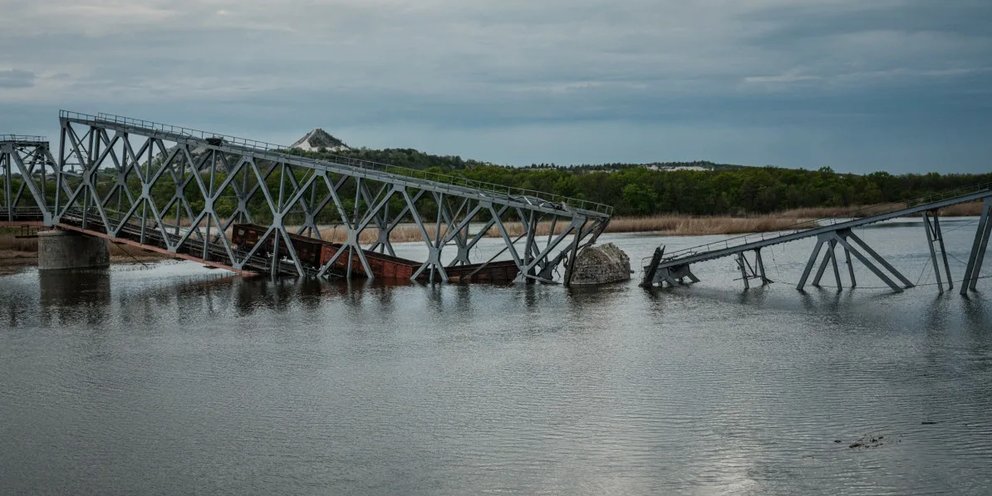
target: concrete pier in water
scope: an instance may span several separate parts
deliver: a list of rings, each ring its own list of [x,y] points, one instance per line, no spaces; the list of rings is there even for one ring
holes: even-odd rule
[[[104,268],[109,267],[109,253],[106,240],[76,233],[59,230],[51,230],[38,232],[38,270],[62,270]]]

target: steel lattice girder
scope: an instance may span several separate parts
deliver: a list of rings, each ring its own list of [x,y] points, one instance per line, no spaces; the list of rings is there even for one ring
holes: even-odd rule
[[[448,281],[447,267],[468,263],[478,241],[494,228],[505,245],[488,263],[507,252],[518,268],[521,280],[553,281],[555,267],[564,261],[571,264],[579,247],[593,243],[609,222],[609,211],[570,207],[569,202],[552,202],[538,196],[480,190],[377,169],[295,156],[237,139],[216,138],[205,133],[193,137],[187,130],[118,118],[112,119],[62,112],[54,221],[116,238],[125,237],[175,253],[190,254],[240,270],[327,276],[338,259],[347,255],[349,277],[356,258],[365,274],[373,274],[365,252],[375,250],[394,255],[390,234],[404,222],[414,226],[428,253],[413,277],[427,272],[431,281]],[[327,240],[327,225],[343,228],[345,240],[333,256],[318,267],[307,266],[296,251],[291,236],[300,235]],[[265,226],[265,232],[251,250],[236,250],[226,232],[237,221]],[[446,265],[442,260],[443,249],[454,244],[458,254]],[[270,240],[274,251],[265,260],[256,255]],[[539,236],[538,229],[541,221],[550,222],[552,228]],[[362,232],[377,231],[374,240],[363,240]],[[566,266],[563,282],[567,284],[571,273]]]
[[[0,221],[13,222],[27,220],[37,220],[47,223],[51,223],[50,201],[46,198],[53,190],[49,183],[54,179],[56,171],[56,163],[49,149],[49,142],[40,136],[0,135],[0,197],[2,197],[0,217]]]

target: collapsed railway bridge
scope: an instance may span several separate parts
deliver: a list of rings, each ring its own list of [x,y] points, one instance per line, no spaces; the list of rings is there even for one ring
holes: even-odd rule
[[[381,277],[389,275],[434,282],[505,279],[511,271],[515,281],[569,284],[577,250],[594,242],[605,229],[613,212],[610,206],[573,198],[477,181],[461,177],[343,157],[314,159],[289,153],[286,146],[109,114],[92,115],[60,111],[60,140],[55,155],[44,138],[0,135],[0,163],[4,166],[3,202],[0,221],[8,224],[39,223],[237,272],[303,276]],[[413,230],[427,253],[422,261],[396,258],[393,233],[399,226]],[[503,243],[496,253],[479,256],[478,241],[494,233]],[[235,243],[234,225],[249,226],[258,235],[250,242]],[[327,256],[301,256],[315,249]]]

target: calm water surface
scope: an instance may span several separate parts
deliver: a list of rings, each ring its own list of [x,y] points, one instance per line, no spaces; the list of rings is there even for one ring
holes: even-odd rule
[[[104,274],[44,275],[30,271],[0,278],[0,493],[7,494],[826,494],[989,494],[992,474],[992,279],[980,280],[981,292],[967,299],[926,285],[894,296],[860,268],[858,291],[794,290],[812,243],[798,242],[769,250],[764,257],[774,284],[744,292],[731,258],[697,266],[701,285],[647,293],[633,282],[588,290],[546,286],[398,286],[242,280],[186,263],[115,267]],[[933,282],[920,221],[907,219],[860,231],[913,281]],[[721,237],[674,238],[605,235],[639,261],[661,242],[677,248]],[[944,222],[956,278],[960,279],[976,222],[970,219]],[[873,448],[848,447],[866,435],[881,442]]]

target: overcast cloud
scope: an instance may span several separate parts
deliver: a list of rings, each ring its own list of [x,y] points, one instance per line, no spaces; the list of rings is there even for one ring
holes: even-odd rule
[[[577,163],[703,159],[724,162],[815,168],[826,164],[843,171],[989,171],[992,137],[992,2],[911,0],[724,1],[436,0],[238,1],[0,0],[0,132],[57,135],[57,109],[116,113],[286,143],[319,125],[355,146],[406,147],[518,165],[536,162]]]

